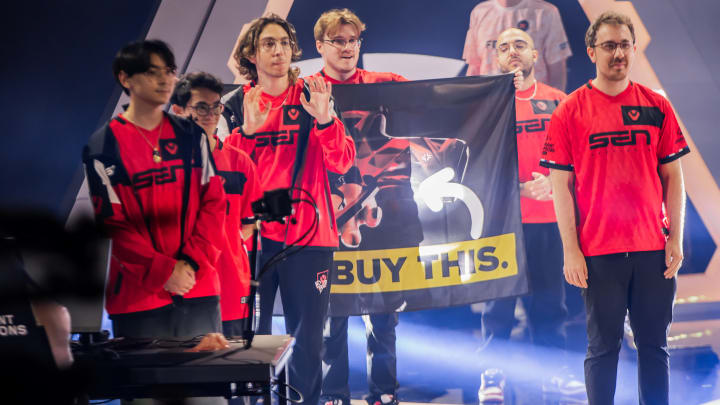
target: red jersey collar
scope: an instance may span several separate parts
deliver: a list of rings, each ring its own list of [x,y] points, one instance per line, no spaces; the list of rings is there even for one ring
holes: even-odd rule
[[[285,99],[287,94],[291,89],[295,85],[293,84],[289,84],[285,91],[284,91],[277,96],[273,96],[263,91],[261,94],[261,96],[267,99],[273,100],[280,99]],[[245,93],[257,85],[257,83],[253,80],[244,85],[244,86],[243,90]]]
[[[627,87],[620,93],[614,96],[609,95],[603,92],[597,88],[593,86],[591,78],[586,85],[589,89],[597,94],[601,95],[610,100],[613,100],[624,96],[628,94],[633,89],[634,83],[630,80]]]
[[[354,74],[350,77],[344,81],[341,81],[337,80],[326,74],[324,68],[320,71],[321,75],[329,81],[330,83],[335,84],[352,84],[359,83],[358,75],[359,77],[361,70],[361,69],[356,67],[356,70]]]

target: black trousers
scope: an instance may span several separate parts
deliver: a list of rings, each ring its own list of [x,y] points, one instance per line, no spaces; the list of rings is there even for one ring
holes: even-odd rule
[[[530,294],[521,298],[527,312],[530,335],[534,345],[556,348],[564,351],[566,343],[564,326],[567,316],[565,301],[564,279],[562,267],[562,247],[558,229],[556,223],[543,223],[539,224],[523,224],[523,229],[528,267],[528,273],[530,284]],[[482,317],[482,331],[487,351],[495,351],[494,355],[500,352],[499,343],[509,339],[515,321],[514,314],[517,299],[513,297],[486,302]],[[552,365],[556,368],[562,365],[563,358],[559,355],[558,364]],[[488,367],[499,365],[488,362]]]
[[[327,317],[331,282],[330,270],[333,250],[329,248],[308,247],[272,266],[260,279],[260,319],[257,334],[269,334],[271,330],[272,310],[275,296],[278,286],[282,298],[283,310],[287,332],[296,339],[289,367],[289,376],[290,384],[299,390],[304,398],[304,404],[318,405],[321,390],[322,372],[322,361],[323,327]],[[283,243],[262,238],[261,266],[283,248]]]
[[[190,338],[203,335],[208,333],[221,331],[221,319],[219,298],[218,296],[187,299],[183,299],[179,297],[171,305],[153,310],[119,315],[114,315],[110,317],[113,322],[113,332],[115,337],[148,338]]]
[[[398,323],[398,313],[388,313],[386,314],[371,314],[362,316],[366,326],[367,348],[367,377],[370,403],[378,400],[382,394],[388,394],[395,395],[398,388],[396,360],[396,337],[395,328]],[[329,317],[326,323],[324,335],[325,352],[323,356],[323,363],[324,375],[322,387],[322,399],[341,399],[344,405],[350,405],[349,372],[348,343],[348,317]]]
[[[672,312],[676,288],[676,278],[666,279],[663,275],[665,268],[665,251],[646,251],[587,257],[588,277],[588,288],[582,291],[587,313],[587,324],[588,346],[585,364],[585,376],[589,405],[604,405],[613,404],[616,384],[618,359],[624,332],[624,319],[628,313],[638,353],[638,375],[640,405],[665,405],[669,403],[669,356],[667,346],[667,334],[672,318]]]

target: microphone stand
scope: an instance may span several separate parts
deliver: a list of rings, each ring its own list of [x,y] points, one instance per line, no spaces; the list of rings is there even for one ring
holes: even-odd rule
[[[257,279],[260,271],[260,257],[258,248],[260,241],[260,228],[261,220],[255,215],[255,226],[253,230],[253,247],[250,253],[249,259],[252,270],[250,273],[250,290],[248,300],[248,315],[244,320],[242,337],[245,343],[242,349],[250,349],[255,335],[255,316],[256,314],[255,305],[257,290],[259,283]]]

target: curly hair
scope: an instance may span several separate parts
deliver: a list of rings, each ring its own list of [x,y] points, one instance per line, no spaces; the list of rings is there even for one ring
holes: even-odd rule
[[[597,32],[602,24],[617,25],[626,25],[631,33],[633,45],[636,40],[633,23],[629,17],[623,14],[613,11],[606,11],[599,16],[590,26],[586,32],[585,39],[586,46],[589,48],[596,46],[595,42],[597,38]]]
[[[233,56],[240,74],[253,81],[257,81],[258,75],[256,66],[249,58],[257,56],[259,38],[264,28],[270,24],[276,24],[285,30],[291,42],[291,61],[298,61],[303,53],[298,46],[296,32],[293,25],[281,17],[276,14],[271,14],[267,16],[258,18],[252,21],[248,29],[241,38]],[[289,67],[288,76],[290,83],[294,83],[299,75],[299,69],[296,67]]]

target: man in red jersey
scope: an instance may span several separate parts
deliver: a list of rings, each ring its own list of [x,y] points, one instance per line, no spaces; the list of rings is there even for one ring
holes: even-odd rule
[[[569,283],[582,288],[587,314],[588,348],[585,363],[585,377],[590,404],[613,404],[616,381],[618,356],[623,336],[624,316],[628,313],[638,354],[640,404],[668,404],[669,358],[667,347],[667,334],[671,321],[677,274],[683,258],[682,246],[685,194],[679,158],[690,152],[669,102],[651,89],[629,80],[628,76],[636,51],[633,23],[627,16],[613,12],[605,12],[595,20],[586,33],[587,54],[596,66],[597,76],[570,95],[553,114],[540,165],[550,168],[555,206],[564,252],[564,275]]]
[[[119,51],[112,66],[116,79],[131,98],[128,109],[93,134],[83,153],[84,164],[97,219],[113,239],[111,270],[106,294],[107,310],[112,320],[115,336],[136,337],[192,337],[210,332],[220,332],[219,279],[215,266],[219,253],[217,236],[221,234],[225,199],[220,177],[216,176],[206,137],[201,128],[192,122],[163,112],[163,107],[170,99],[175,81],[175,63],[173,54],[164,42],[155,40],[133,42]]]
[[[190,118],[203,128],[208,138],[218,174],[222,177],[227,202],[223,209],[226,214],[223,241],[217,266],[221,285],[221,308],[223,332],[226,336],[241,336],[243,331],[243,319],[249,315],[247,304],[250,287],[250,266],[244,240],[252,234],[253,225],[241,225],[242,218],[252,217],[251,202],[261,197],[255,166],[250,157],[242,150],[225,144],[217,137],[216,132],[219,119],[223,110],[223,105],[220,100],[223,88],[221,81],[213,75],[203,72],[194,72],[184,76],[176,85],[171,101],[173,112],[181,116]]]
[[[522,298],[528,320],[530,336],[534,345],[557,350],[559,355],[555,358],[563,359],[566,340],[564,326],[567,316],[562,269],[562,248],[555,217],[548,169],[538,166],[551,114],[566,96],[563,92],[536,80],[534,67],[539,55],[529,34],[515,27],[502,32],[497,38],[496,53],[497,62],[503,73],[516,72],[516,126],[522,219],[531,295]],[[483,338],[487,342],[486,351],[490,357],[498,355],[504,351],[500,346],[509,339],[514,325],[516,297],[486,302],[482,317]],[[550,374],[543,380],[543,389],[545,393],[565,396],[584,395],[585,387],[561,369],[563,365],[561,361],[552,365]],[[504,401],[504,382],[501,370],[497,368],[490,368],[483,373],[478,393],[480,403]],[[488,360],[497,367],[499,361]]]
[[[335,218],[330,201],[328,171],[343,173],[349,169],[355,157],[355,147],[351,137],[347,136],[342,121],[336,117],[331,100],[331,85],[320,78],[297,79],[298,71],[290,66],[291,61],[299,59],[301,52],[298,47],[294,27],[276,14],[254,20],[237,45],[235,57],[239,70],[251,81],[228,99],[226,106],[232,112],[229,122],[237,123],[236,133],[227,138],[225,143],[246,151],[256,163],[263,191],[293,187],[293,198],[300,200],[287,223],[264,223],[262,229],[262,263],[266,262],[287,246],[293,248],[261,276],[259,289],[261,317],[257,333],[269,333],[275,290],[279,285],[287,330],[296,340],[290,367],[290,381],[304,395],[305,403],[316,404],[319,400],[322,375],[322,331],[328,309],[332,253],[338,246]]]
[[[372,72],[357,68],[361,43],[361,34],[365,29],[365,24],[349,9],[333,9],[323,13],[315,23],[314,32],[317,50],[323,58],[324,68],[312,77],[323,78],[331,84],[358,84],[408,80],[401,76],[393,73]],[[396,338],[395,331],[398,321],[398,313],[391,312],[386,314],[372,314],[365,317],[367,341],[367,377],[369,392],[367,401],[370,405],[397,404]],[[350,405],[348,342],[348,317],[340,317],[329,317],[325,327],[324,338],[325,350],[323,358],[325,371],[323,376],[322,403]],[[366,214],[364,218],[352,218],[341,227],[341,249],[356,248],[361,244],[360,223],[373,227],[382,220],[382,208],[377,205],[386,205],[382,202],[394,192],[386,187],[374,198],[373,208],[360,210],[359,216]],[[355,165],[342,176],[331,176],[336,215],[341,212],[341,208],[353,204],[353,196],[359,196],[363,187],[362,170]],[[415,208],[414,217],[417,223],[417,207],[410,197],[410,204]],[[399,140],[404,150],[409,146],[406,140]],[[407,155],[406,169],[410,169],[409,155]],[[409,190],[409,172],[405,179]],[[393,220],[386,215],[384,221]],[[344,114],[347,123],[348,116]]]

